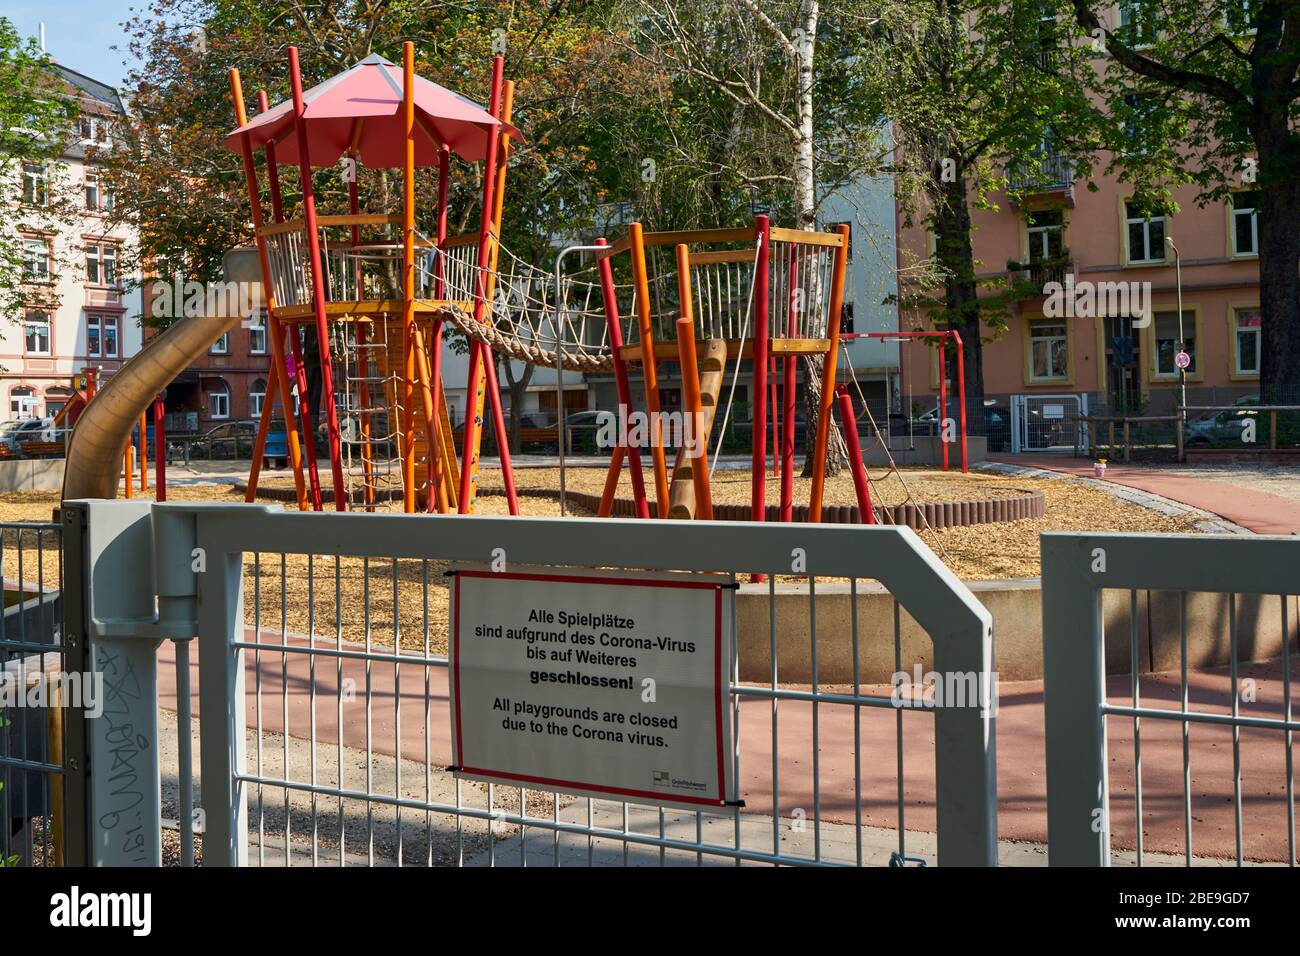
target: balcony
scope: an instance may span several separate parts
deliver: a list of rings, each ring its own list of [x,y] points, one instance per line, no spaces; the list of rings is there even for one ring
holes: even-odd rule
[[[1074,204],[1073,182],[1074,178],[1072,164],[1068,157],[1056,152],[1044,152],[1008,170],[1009,192],[1023,196],[1027,204],[1046,197],[1072,208]]]
[[[1064,284],[1066,276],[1074,272],[1074,265],[1069,254],[1063,256],[1025,263],[1011,261],[1007,262],[1007,278],[1012,285],[1027,284],[1039,290],[1026,298],[1044,294],[1040,291],[1050,282]]]

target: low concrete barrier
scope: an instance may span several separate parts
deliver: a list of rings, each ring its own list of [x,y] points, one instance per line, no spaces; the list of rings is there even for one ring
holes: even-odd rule
[[[1042,678],[1041,586],[1038,579],[965,582],[994,617],[995,668],[1001,680],[1034,680]],[[850,684],[854,681],[849,583],[817,584],[818,681],[823,684]],[[858,583],[859,680],[864,683],[888,683],[894,673],[893,600],[880,584]],[[1177,670],[1180,665],[1179,595],[1171,592],[1138,591],[1136,610],[1140,673]],[[812,679],[809,633],[809,604],[806,584],[777,584],[776,593],[777,680],[782,683],[809,683]],[[1188,658],[1190,668],[1226,666],[1229,662],[1228,595],[1197,593],[1187,595]],[[740,645],[741,680],[769,683],[771,636],[768,617],[769,585],[742,584],[737,598],[737,632]],[[1264,660],[1282,655],[1281,614],[1277,596],[1237,595],[1239,660]],[[1130,671],[1131,602],[1128,592],[1107,592],[1104,597],[1107,673],[1124,674]],[[933,659],[930,640],[904,610],[900,613],[901,667],[910,674],[916,663],[929,670]],[[1289,619],[1297,620],[1296,598],[1292,595]]]
[[[43,490],[54,490],[62,487],[65,460],[61,458],[53,459],[17,459],[0,461],[0,493],[6,493]]]

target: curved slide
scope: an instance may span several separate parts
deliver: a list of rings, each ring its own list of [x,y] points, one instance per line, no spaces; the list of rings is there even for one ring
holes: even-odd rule
[[[242,314],[218,316],[204,315],[182,318],[148,341],[141,351],[105,382],[75,423],[66,458],[62,499],[111,499],[117,496],[125,448],[134,427],[162,389],[213,345],[218,338],[244,319]],[[254,282],[260,292],[261,280],[260,266],[255,248],[242,248],[229,251],[222,262],[226,282]]]

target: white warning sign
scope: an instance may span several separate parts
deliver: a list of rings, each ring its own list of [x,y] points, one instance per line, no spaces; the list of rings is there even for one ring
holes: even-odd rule
[[[733,803],[731,717],[727,688],[735,589],[731,576],[599,571],[570,572],[543,567],[513,567],[506,574],[475,566],[454,571],[449,643],[452,729],[456,771],[466,777],[606,798],[696,808]]]

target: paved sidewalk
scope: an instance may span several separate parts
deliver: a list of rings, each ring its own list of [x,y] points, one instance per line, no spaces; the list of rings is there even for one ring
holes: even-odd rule
[[[260,683],[262,731],[310,740],[313,724],[319,747],[364,751],[369,741],[374,753],[423,763],[426,748],[435,771],[451,764],[447,670],[441,666],[425,668],[411,661],[398,668],[390,663],[332,659],[293,653],[282,671],[282,654],[262,651],[259,682],[252,652],[246,652],[247,727],[256,727],[254,704]],[[854,719],[852,707],[827,703],[819,705],[820,786],[814,791],[811,759],[813,714],[809,703],[787,700],[779,703],[778,817],[820,819],[826,824],[853,824],[855,803]],[[999,835],[1004,840],[1038,845],[1047,841],[1042,682],[1002,682],[997,720]],[[1247,859],[1281,861],[1286,855],[1286,744],[1277,732],[1248,730],[1241,732],[1243,843]],[[1226,727],[1197,725],[1190,732],[1195,853],[1222,859],[1235,856],[1232,731]],[[1142,727],[1141,753],[1146,851],[1161,854],[1182,853],[1183,785],[1181,724],[1175,720],[1147,720]],[[861,709],[861,764],[862,824],[882,830],[897,827],[896,710],[870,707]],[[741,760],[738,770],[747,814],[770,820],[772,812],[772,706],[769,700],[742,697],[740,709]],[[909,831],[934,832],[934,714],[916,709],[904,713],[905,826]],[[1132,720],[1110,720],[1111,816],[1114,847],[1135,847]],[[1256,716],[1281,717],[1283,690],[1280,662],[1241,665],[1241,677],[1257,681],[1257,699],[1245,707]],[[1190,674],[1191,709],[1227,713],[1230,703],[1226,671]],[[1142,675],[1143,705],[1177,709],[1179,695],[1178,674]],[[175,711],[173,644],[165,641],[159,657],[160,707]],[[1108,678],[1110,699],[1123,702],[1131,690],[1126,675]],[[192,654],[193,710],[199,714],[197,654]],[[339,673],[355,698],[338,701]],[[1300,660],[1292,660],[1292,685],[1300,681]],[[874,687],[863,692],[887,696],[889,687]],[[280,635],[265,633],[263,640],[278,644]],[[317,646],[331,648],[333,640],[317,638]],[[290,644],[305,644],[304,638],[289,636]],[[367,721],[367,687],[373,704]],[[420,781],[420,772],[403,775]]]
[[[1259,534],[1278,535],[1300,534],[1300,502],[1238,485],[1226,480],[1215,480],[1182,473],[1175,467],[1108,464],[1104,481],[1153,493],[1214,514]],[[1051,454],[1025,455],[990,455],[992,461],[1089,478],[1093,478],[1093,466],[1090,461]]]

